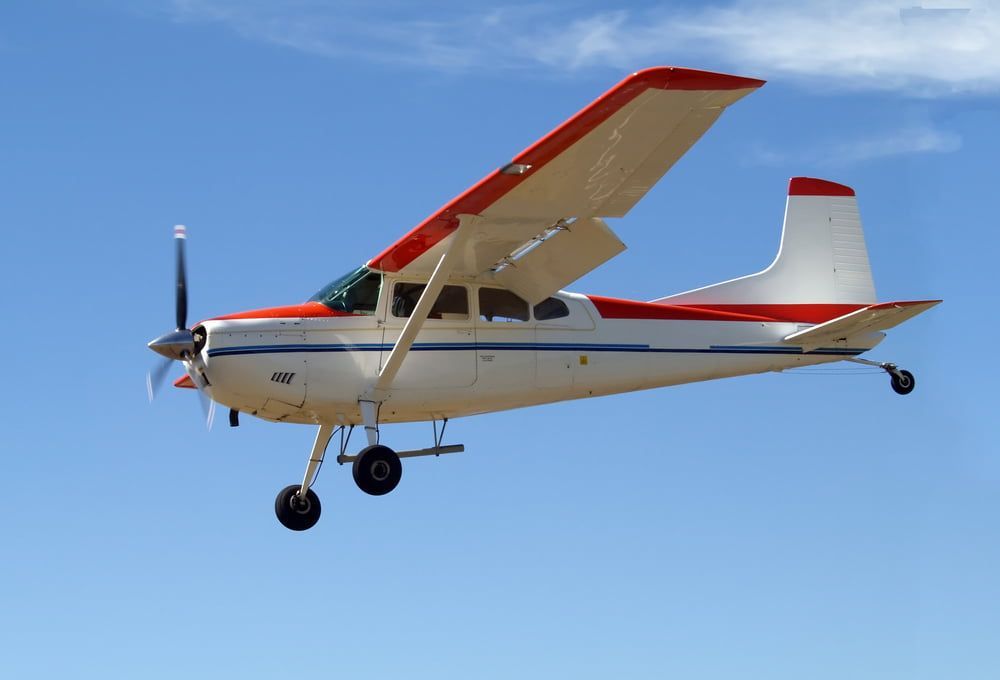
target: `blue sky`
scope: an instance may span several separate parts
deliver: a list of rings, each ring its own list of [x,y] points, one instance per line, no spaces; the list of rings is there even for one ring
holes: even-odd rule
[[[897,6],[867,0],[851,5],[748,1],[713,5],[559,3],[544,5],[276,2],[210,0],[55,2],[6,2],[0,10],[0,219],[5,226],[6,371],[0,626],[0,671],[6,677],[280,677],[292,673],[369,677],[991,678],[1000,666],[1000,474],[990,340],[996,331],[996,159],[1000,154],[998,7],[977,2],[966,17],[901,23]],[[871,356],[897,362],[917,374],[917,391],[898,398],[883,375],[763,375],[453,421],[448,438],[468,445],[464,454],[408,463],[401,486],[387,498],[364,497],[346,469],[330,464],[318,480],[324,519],[305,535],[285,531],[273,517],[273,494],[300,479],[314,431],[254,421],[206,432],[193,394],[169,389],[150,407],[143,376],[155,359],[144,343],[172,326],[172,224],[188,224],[191,318],[303,300],[328,280],[368,259],[449,199],[580,108],[631,71],[658,63],[717,69],[767,79],[769,84],[732,108],[631,214],[613,225],[631,249],[572,287],[585,292],[648,299],[757,270],[776,252],[788,176],[822,176],[856,188],[881,300],[945,297],[945,304],[895,330]],[[384,435],[397,449],[427,445],[431,426],[388,427]]]

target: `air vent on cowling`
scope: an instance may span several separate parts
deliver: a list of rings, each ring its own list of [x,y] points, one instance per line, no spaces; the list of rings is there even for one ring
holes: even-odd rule
[[[296,374],[293,372],[276,372],[272,374],[271,379],[272,382],[276,382],[284,384],[291,384],[292,380]]]

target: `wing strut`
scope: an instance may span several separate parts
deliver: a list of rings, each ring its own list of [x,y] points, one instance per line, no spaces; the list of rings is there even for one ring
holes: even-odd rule
[[[447,250],[442,254],[415,307],[380,372],[375,383],[366,396],[370,400],[380,402],[391,386],[393,381],[419,332],[427,318],[432,307],[454,267],[456,256],[462,249],[473,224],[483,218],[476,215],[463,214],[458,216],[459,225],[454,232]]]

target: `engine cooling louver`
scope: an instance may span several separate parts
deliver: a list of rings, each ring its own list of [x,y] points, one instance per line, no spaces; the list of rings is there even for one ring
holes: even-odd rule
[[[274,372],[271,377],[271,381],[281,383],[286,385],[290,384],[296,373],[292,372]]]

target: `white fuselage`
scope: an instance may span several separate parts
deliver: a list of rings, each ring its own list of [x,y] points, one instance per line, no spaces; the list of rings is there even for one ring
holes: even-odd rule
[[[557,294],[570,311],[565,317],[544,321],[489,321],[480,317],[475,284],[461,284],[470,290],[468,318],[427,319],[380,408],[379,422],[389,423],[451,418],[565,400],[604,395],[836,361],[871,348],[883,338],[881,332],[851,339],[851,344],[807,353],[780,340],[809,324],[779,322],[622,318],[604,318],[588,296],[570,293]],[[201,355],[213,399],[231,408],[269,420],[302,423],[361,424],[358,402],[373,383],[407,319],[394,317],[386,300],[385,285],[375,314],[320,317],[246,318],[204,321],[207,341]]]

